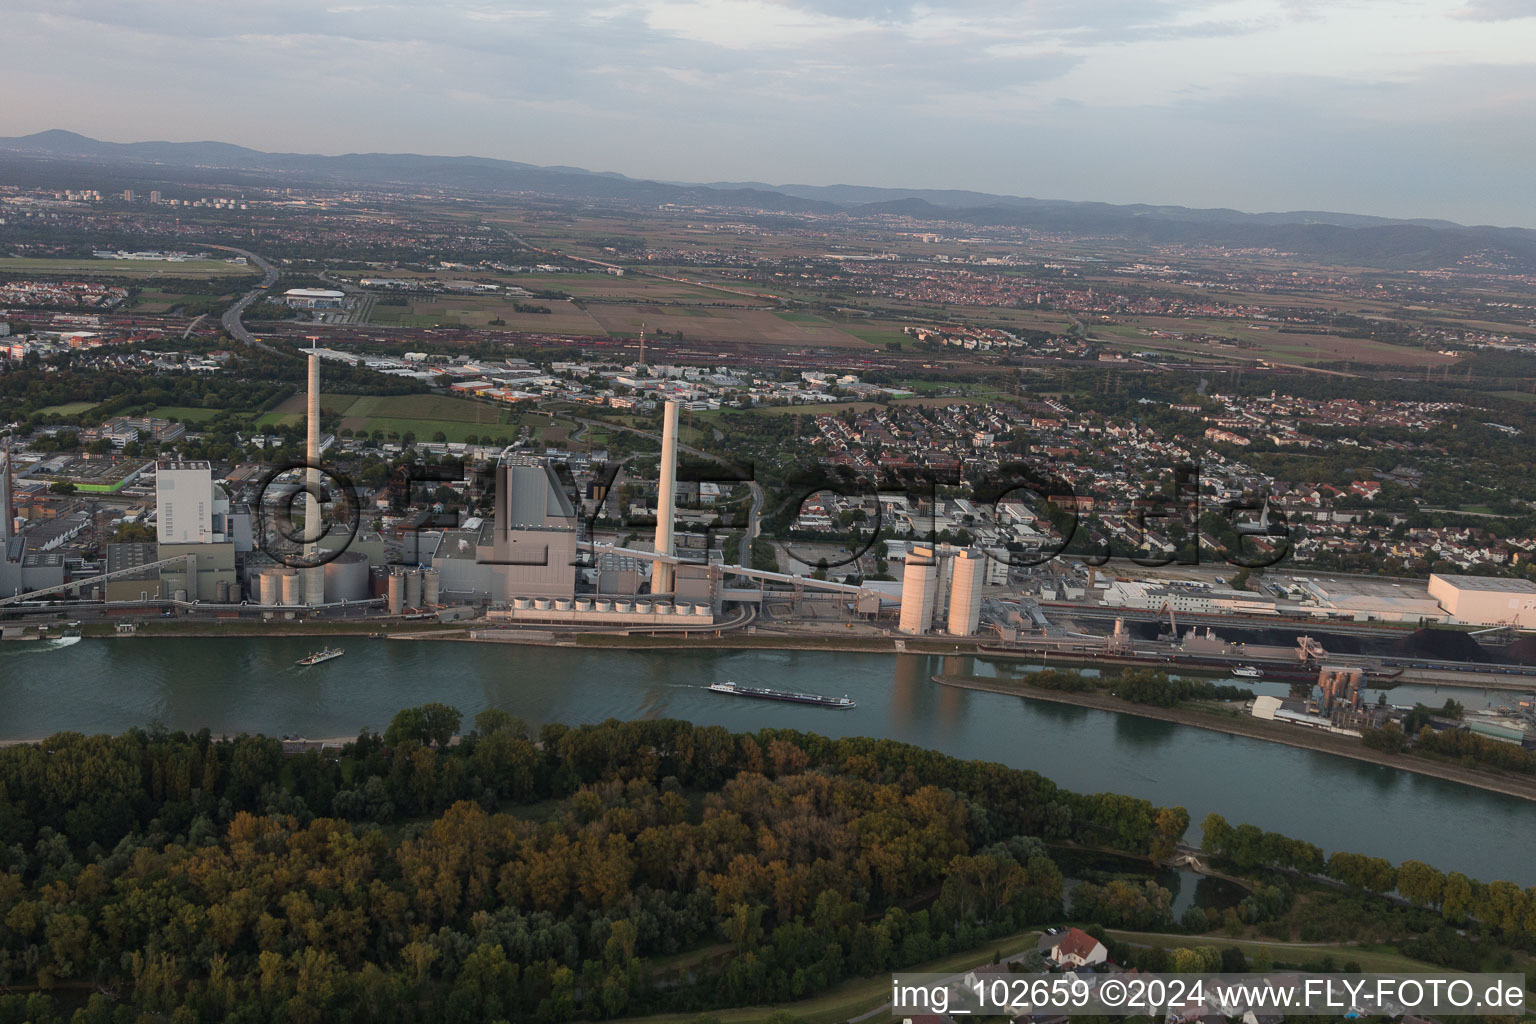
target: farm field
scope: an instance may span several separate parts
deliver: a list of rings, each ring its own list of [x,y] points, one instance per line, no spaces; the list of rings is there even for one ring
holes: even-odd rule
[[[198,260],[182,262],[93,259],[61,259],[6,257],[0,259],[0,272],[33,273],[52,275],[93,275],[132,278],[163,277],[230,277],[255,276],[255,268],[227,263],[221,260]]]
[[[637,335],[643,322],[648,331],[680,332],[686,340],[697,340],[791,346],[867,348],[867,343],[819,318],[817,322],[790,322],[771,310],[703,307],[672,307],[656,305],[606,303],[593,305],[588,312],[608,334]]]
[[[456,326],[579,335],[604,335],[604,331],[597,321],[579,307],[569,301],[536,299],[521,300],[524,304],[541,306],[551,309],[549,314],[516,312],[511,299],[495,296],[452,296],[446,295],[414,299],[407,307],[375,303],[369,319],[375,325],[426,328],[438,326]],[[506,322],[492,326],[491,321],[500,319]]]
[[[1207,355],[1219,353],[1229,358],[1263,359],[1296,365],[1349,361],[1363,365],[1400,365],[1437,367],[1456,363],[1456,358],[1420,348],[1394,345],[1370,339],[1350,338],[1329,334],[1304,334],[1273,330],[1258,330],[1243,321],[1204,320],[1163,317],[1141,317],[1115,325],[1088,325],[1089,334],[1117,347],[1136,349],[1155,349]],[[1158,330],[1188,334],[1199,333],[1230,338],[1243,344],[1240,349],[1220,348],[1183,339],[1157,338],[1124,332],[1115,328]]]

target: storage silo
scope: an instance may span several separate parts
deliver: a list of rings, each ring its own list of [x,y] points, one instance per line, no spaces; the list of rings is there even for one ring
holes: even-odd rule
[[[317,606],[325,603],[326,566],[317,565],[304,568],[298,571],[301,579],[301,592],[303,596],[303,603],[312,606]]]
[[[270,568],[260,573],[259,580],[259,604],[266,606],[276,606],[282,604],[281,588],[282,572],[281,568]]]
[[[405,583],[404,576],[399,570],[395,570],[388,576],[387,591],[387,606],[390,615],[398,615],[402,613],[405,601]]]
[[[918,545],[911,548],[905,562],[899,623],[899,628],[902,633],[919,634],[929,631],[931,623],[937,587],[938,560],[932,547]]]
[[[229,581],[218,581],[215,586],[215,599],[217,603],[224,604],[230,603],[231,585]]]
[[[405,606],[414,609],[419,609],[422,605],[422,580],[420,568],[410,568],[405,571],[404,578],[404,598]]]
[[[968,636],[977,633],[982,599],[982,586],[985,576],[985,555],[975,549],[966,549],[956,553],[952,560],[951,588],[947,624],[948,634],[959,636]]]
[[[441,605],[441,576],[438,569],[424,569],[423,574],[423,599],[426,606],[435,607]]]
[[[370,596],[370,573],[366,555],[356,551],[346,551],[338,555],[323,567],[325,596],[328,601],[335,602],[344,600],[350,602],[367,600]]]
[[[281,577],[281,586],[282,604],[286,606],[300,606],[303,602],[303,581],[301,575],[293,569],[287,569]]]

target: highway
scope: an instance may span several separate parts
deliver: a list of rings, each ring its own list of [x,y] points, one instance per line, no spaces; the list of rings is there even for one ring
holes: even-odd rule
[[[277,281],[278,271],[261,257],[249,251],[228,246],[203,243],[212,248],[235,253],[245,257],[265,272],[260,284],[248,292],[224,312],[221,319],[222,326],[229,335],[242,343],[277,354],[283,354],[281,350],[260,341],[246,329],[241,321],[244,311]]]

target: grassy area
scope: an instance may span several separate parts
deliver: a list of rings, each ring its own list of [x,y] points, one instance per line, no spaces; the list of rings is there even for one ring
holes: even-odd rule
[[[116,277],[231,277],[255,275],[255,267],[230,264],[220,260],[194,260],[182,262],[84,259],[0,258],[0,272],[33,273],[52,275],[94,275]]]
[[[76,416],[87,411],[99,403],[92,401],[77,401],[39,408],[37,412],[42,415],[55,415],[69,417]]]
[[[890,343],[902,344],[911,343],[913,339],[898,328],[860,327],[844,327],[845,332],[876,346],[883,347]]]
[[[1262,949],[1273,961],[1297,963],[1329,956],[1340,964],[1348,960],[1357,961],[1366,972],[1435,973],[1454,970],[1407,957],[1389,946],[1332,944],[1296,944],[1244,939],[1232,939],[1222,935],[1183,935],[1110,930],[1108,934],[1121,941],[1138,945],[1171,948],[1213,945],[1219,947],[1236,946],[1250,959]]]
[[[185,424],[200,424],[208,421],[222,414],[226,410],[197,407],[172,406],[156,406],[147,414],[156,418],[168,419],[173,418]]]
[[[851,979],[809,999],[780,1004],[632,1018],[627,1021],[660,1024],[667,1022],[691,1022],[707,1016],[724,1024],[755,1024],[766,1021],[775,1014],[787,1012],[808,1024],[834,1024],[876,1009],[889,1002],[891,989],[890,974],[883,974],[870,978]],[[951,974],[988,963],[998,951],[1008,956],[1034,947],[1040,931],[1028,931],[995,939],[965,951],[905,969],[904,973],[930,973]],[[878,1021],[892,1018],[877,1016]]]
[[[371,434],[376,431],[401,435],[410,432],[419,440],[430,440],[440,431],[451,442],[463,442],[469,436],[511,436],[515,430],[518,413],[511,407],[468,398],[430,394],[374,396],[337,393],[324,395],[321,402],[323,410],[341,416],[340,428],[359,434]],[[257,419],[257,426],[301,425],[304,417],[304,396],[298,393]]]

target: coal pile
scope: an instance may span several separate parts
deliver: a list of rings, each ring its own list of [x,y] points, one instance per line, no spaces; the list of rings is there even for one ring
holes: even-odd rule
[[[1528,665],[1536,665],[1536,636],[1527,636],[1515,642],[1505,649],[1504,660],[1513,664]]]
[[[1393,653],[1399,657],[1480,663],[1490,663],[1497,660],[1472,637],[1462,631],[1421,628],[1393,644]]]

